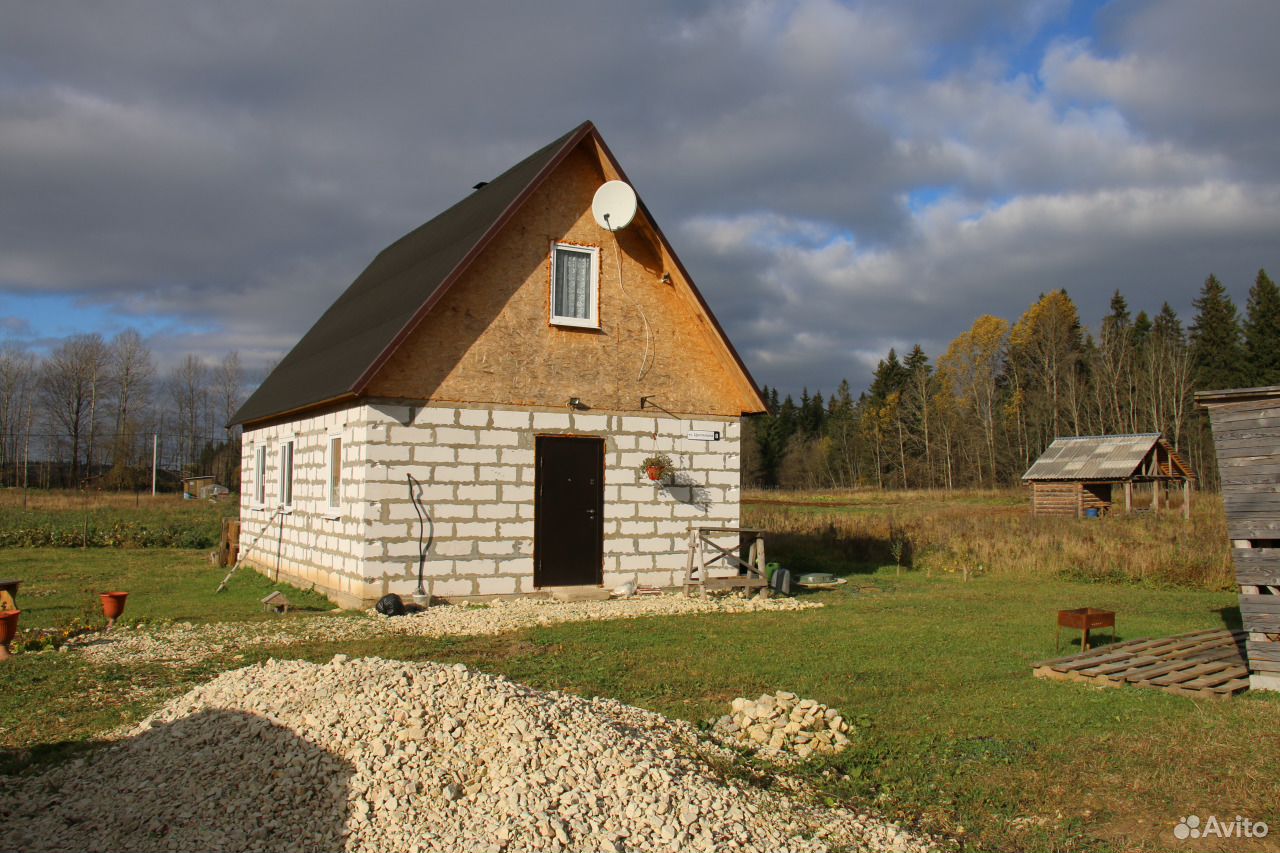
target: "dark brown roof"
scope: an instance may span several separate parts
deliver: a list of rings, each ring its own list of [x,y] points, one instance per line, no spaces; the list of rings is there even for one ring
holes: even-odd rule
[[[385,248],[307,332],[235,414],[232,424],[259,420],[358,393],[367,372],[389,355],[425,304],[478,252],[497,225],[522,201],[530,188],[592,129],[588,121],[533,154],[447,210]]]
[[[592,136],[625,181],[625,175],[589,120],[526,158],[461,201],[384,249],[301,339],[238,410],[230,423],[242,424],[292,413],[331,401],[357,397],[393,352],[536,188],[585,137]],[[758,387],[695,286],[694,294],[758,399]],[[660,240],[668,242],[654,224]]]

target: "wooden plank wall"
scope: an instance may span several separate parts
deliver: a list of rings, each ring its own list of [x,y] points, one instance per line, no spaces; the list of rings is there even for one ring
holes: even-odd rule
[[[1104,513],[1110,510],[1111,504],[1110,496],[1111,488],[1110,484],[1082,484],[1078,482],[1032,482],[1033,515],[1081,517],[1086,509],[1095,508]]]
[[[1033,514],[1051,516],[1076,516],[1079,510],[1080,492],[1080,484],[1073,482],[1032,482]]]
[[[1249,633],[1245,646],[1251,673],[1273,683],[1280,678],[1280,395],[1269,399],[1208,404],[1230,538],[1233,543],[1233,556],[1240,593],[1240,608],[1243,626]]]
[[[1082,511],[1092,508],[1096,508],[1102,513],[1109,511],[1111,506],[1111,485],[1107,483],[1092,483],[1082,485],[1083,490],[1081,496],[1081,507]]]
[[[1280,400],[1220,404],[1211,408],[1210,412],[1230,539],[1280,539]]]

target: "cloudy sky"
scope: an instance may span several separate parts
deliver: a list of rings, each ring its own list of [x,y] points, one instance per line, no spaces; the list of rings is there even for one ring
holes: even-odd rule
[[[1137,310],[1167,300],[1185,316],[1205,275],[1214,271],[1241,301],[1259,266],[1280,273],[1280,62],[1274,49],[1280,3],[1184,0],[1115,3],[1039,0],[688,2],[218,2],[112,0],[112,4],[0,2],[0,338],[38,348],[67,333],[139,328],[166,360],[189,350],[215,357],[234,347],[249,364],[268,364],[285,352],[379,249],[583,119],[595,120],[761,383],[828,390],[844,375],[859,388],[887,348],[921,342],[934,356],[983,312],[1014,318],[1041,292],[1065,286],[1093,326],[1117,287]]]

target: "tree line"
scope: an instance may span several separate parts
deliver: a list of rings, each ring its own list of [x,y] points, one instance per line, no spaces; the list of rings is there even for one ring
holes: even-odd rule
[[[798,401],[766,386],[767,414],[748,420],[743,433],[743,476],[747,485],[794,488],[923,488],[994,487],[1014,484],[1051,441],[1058,436],[1161,432],[1189,461],[1205,485],[1216,485],[1216,463],[1206,419],[1195,409],[1193,395],[1198,390],[1280,384],[1280,290],[1261,269],[1250,290],[1243,318],[1217,276],[1209,275],[1193,304],[1196,313],[1188,328],[1166,301],[1153,316],[1142,310],[1133,316],[1126,298],[1117,290],[1095,334],[1081,323],[1076,306],[1064,289],[1042,295],[1016,322],[989,315],[980,316],[934,360],[917,344],[902,358],[893,348],[877,365],[868,389],[854,397],[847,379],[828,397],[804,389]]]
[[[11,342],[0,347],[0,486],[79,487],[126,489],[150,488],[154,450],[163,484],[191,474],[211,474],[232,488],[239,482],[239,444],[237,432],[225,426],[243,400],[245,376],[238,353],[233,351],[212,364],[190,353],[168,371],[157,370],[153,353],[140,333],[130,328],[108,339],[96,333],[67,336],[44,356]]]

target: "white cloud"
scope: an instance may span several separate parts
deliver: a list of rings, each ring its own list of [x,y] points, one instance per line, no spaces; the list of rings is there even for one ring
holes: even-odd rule
[[[59,15],[36,3],[7,15],[0,36],[0,294],[60,293],[181,330],[158,333],[162,349],[237,347],[264,363],[293,342],[378,250],[583,118],[595,119],[761,381],[789,388],[831,386],[844,374],[857,384],[887,347],[922,341],[934,354],[980,313],[1018,314],[1042,291],[1065,286],[1094,318],[1117,286],[1140,308],[1168,299],[1182,310],[1210,270],[1242,289],[1259,265],[1277,266],[1280,172],[1273,155],[1280,105],[1273,95],[1278,4],[1110,4],[1089,31],[1052,36],[1070,9],[1064,0],[862,0],[731,0],[604,7],[579,0],[378,7],[319,0],[302,16],[288,6],[123,0],[93,14]]]
[[[748,349],[784,387],[833,387],[841,373],[813,369],[839,352],[846,360],[842,370],[867,369],[865,352],[884,354],[890,345],[902,350],[919,340],[935,355],[982,312],[1017,317],[1040,292],[1062,286],[1083,306],[1086,319],[1099,317],[1112,291],[1122,289],[1135,309],[1155,310],[1166,299],[1185,312],[1198,281],[1214,270],[1239,282],[1258,266],[1258,257],[1280,231],[1280,190],[1214,181],[1194,186],[1165,189],[1141,188],[1020,197],[975,214],[964,204],[940,205],[921,214],[913,238],[893,247],[860,248],[853,240],[835,233],[822,245],[792,245],[772,251],[759,279],[778,285],[757,292],[758,310],[753,322],[744,323]],[[713,235],[719,253],[750,252],[759,244],[783,245],[790,234],[812,225],[758,216],[693,224],[694,233]],[[786,353],[776,353],[776,338],[788,330]],[[1188,266],[1188,259],[1212,259],[1213,267]]]

